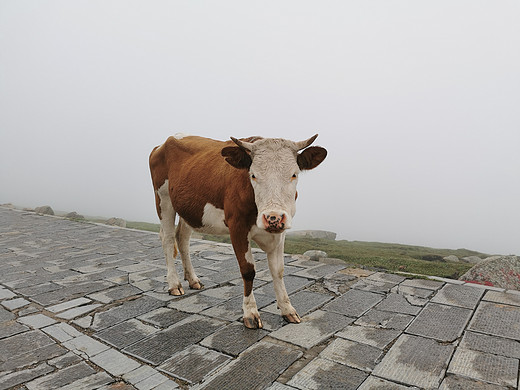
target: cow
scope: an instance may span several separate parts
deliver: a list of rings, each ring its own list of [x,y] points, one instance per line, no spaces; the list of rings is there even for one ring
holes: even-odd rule
[[[249,328],[263,328],[253,293],[253,282],[255,275],[255,267],[250,244],[252,239],[267,255],[268,265],[271,273],[278,306],[284,319],[291,323],[300,323],[301,319],[290,302],[283,280],[285,231],[290,228],[295,211],[298,178],[301,171],[313,169],[325,159],[327,152],[323,147],[311,146],[318,134],[306,140],[298,142],[282,139],[254,137],[239,139],[231,137],[231,141],[219,141],[201,137],[179,135],[169,137],[165,143],[152,150],[149,160],[157,211],[160,221],[160,236],[166,260],[168,289],[171,295],[183,295],[184,291],[175,268],[174,259],[180,251],[185,278],[192,289],[202,289],[203,285],[195,272],[190,259],[189,242],[192,231],[213,234],[229,234],[244,284],[243,311],[243,324]],[[180,218],[175,229],[176,214]]]

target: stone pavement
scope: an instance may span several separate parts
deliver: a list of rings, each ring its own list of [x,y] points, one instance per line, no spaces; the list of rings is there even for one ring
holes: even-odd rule
[[[444,280],[408,279],[403,276],[348,268],[344,265],[320,263],[286,255],[286,284],[293,303],[303,319],[302,324],[286,324],[279,315],[265,256],[260,252],[255,253],[257,272],[255,295],[265,327],[260,330],[245,329],[241,323],[242,281],[230,246],[192,239],[193,263],[206,288],[200,292],[187,289],[184,297],[169,296],[166,291],[164,258],[157,234],[78,222],[0,207],[0,389],[187,389],[410,389],[519,389],[520,333],[520,293]]]

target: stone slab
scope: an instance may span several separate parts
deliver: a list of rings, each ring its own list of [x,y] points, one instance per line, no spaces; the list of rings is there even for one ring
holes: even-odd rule
[[[42,314],[33,314],[35,315],[30,315],[23,317],[18,318],[18,322],[22,323],[35,329],[43,328],[43,327],[56,323],[57,321],[49,317]]]
[[[340,332],[336,333],[336,336],[353,341],[375,347],[379,349],[384,349],[402,333],[398,330],[379,328],[375,328],[360,326],[348,326]]]
[[[59,390],[86,390],[97,389],[103,386],[114,382],[114,379],[109,375],[103,372],[101,372],[94,374],[81,378],[67,385],[60,387]]]
[[[158,370],[192,384],[200,382],[207,376],[227,363],[232,359],[225,355],[197,345],[193,345],[174,355],[157,368]]]
[[[392,382],[379,378],[373,376],[369,376],[357,390],[408,390],[406,389],[413,390],[417,390],[417,387],[411,387],[405,386]]]
[[[225,300],[218,298],[205,295],[198,294],[182,299],[180,299],[170,303],[168,307],[181,311],[191,313],[199,313],[204,310],[219,304]]]
[[[429,303],[419,315],[414,320],[406,330],[407,333],[435,339],[444,342],[452,342],[460,337],[472,314],[471,310],[453,306],[442,305],[433,303]]]
[[[86,304],[91,302],[91,300],[83,297],[81,297],[69,301],[47,307],[46,310],[48,310],[54,313],[58,313],[63,311],[69,309]]]
[[[297,312],[300,316],[304,316],[310,312],[320,307],[329,301],[334,298],[331,295],[316,293],[304,290],[296,293],[290,296],[291,303]],[[275,314],[281,314],[281,312],[278,308],[276,302],[262,309],[263,310]]]
[[[481,302],[476,311],[468,327],[469,330],[496,336],[508,338],[520,341],[520,307],[512,306],[490,302]]]
[[[151,311],[138,317],[138,319],[151,324],[157,326],[161,328],[166,328],[189,317],[189,314],[177,311],[172,309],[166,308],[160,308]]]
[[[468,288],[464,285],[446,284],[443,288],[439,290],[431,300],[431,302],[448,305],[452,305],[469,309],[475,309],[478,303],[485,291],[480,289],[476,289]]]
[[[455,353],[448,369],[448,373],[454,374],[500,385],[513,387],[517,386],[519,362],[518,359],[514,359],[465,349],[459,348]]]
[[[73,308],[58,314],[56,316],[60,318],[70,320],[88,313],[96,309],[101,306],[103,305],[100,304],[89,304],[91,305],[86,305]]]
[[[47,362],[50,365],[59,369],[67,367],[78,363],[82,361],[81,357],[78,356],[72,352],[68,352],[64,354],[52,359]]]
[[[0,340],[0,351],[3,351],[0,355],[0,362],[6,361],[14,358],[19,355],[32,352],[36,349],[55,343],[51,338],[39,330],[35,330],[22,333],[6,338]]]
[[[107,304],[120,299],[126,298],[140,294],[142,291],[136,287],[128,284],[111,288],[107,290],[87,295],[90,299],[101,302]]]
[[[443,345],[438,343],[434,340],[408,335],[402,335],[390,349],[381,362],[376,367],[373,372],[374,375],[392,381],[426,389],[437,389],[443,378],[454,349],[453,345]]]
[[[352,317],[359,317],[383,300],[384,296],[376,293],[352,289],[330,303],[324,306],[323,310],[330,311]]]
[[[391,283],[395,285],[401,283],[406,280],[406,277],[400,275],[392,274],[381,272],[377,272],[371,274],[366,277],[367,280],[383,282],[387,283]]]
[[[159,329],[149,325],[147,325],[136,319],[131,319],[113,326],[114,327],[107,328],[95,334],[95,337],[111,345],[121,349],[126,347],[145,338],[150,335],[159,331]]]
[[[411,315],[417,315],[421,311],[422,307],[413,305],[408,301],[404,295],[393,293],[389,293],[376,307],[377,310],[392,312]]]
[[[81,362],[73,366],[68,367],[34,380],[25,384],[26,388],[29,390],[46,390],[55,389],[69,384],[79,379],[95,374],[97,372],[85,362]]]
[[[16,316],[8,310],[4,309],[5,308],[0,307],[0,323],[1,323],[12,320],[16,318]]]
[[[9,299],[17,296],[16,295],[16,294],[9,290],[4,288],[0,288],[0,300],[5,299]]]
[[[197,315],[192,316],[178,323],[167,329],[154,334],[128,347],[124,351],[144,361],[157,365],[162,363],[168,359],[174,354],[184,349],[189,346],[199,342],[206,337],[219,329],[226,324],[221,321]]]
[[[483,300],[515,306],[520,306],[520,294],[512,292],[487,291],[483,299]]]
[[[445,284],[443,283],[438,281],[422,279],[407,279],[400,284],[400,286],[406,286],[424,289],[433,290],[438,290]]]
[[[5,307],[10,310],[14,310],[27,305],[31,303],[23,298],[14,298],[16,299],[6,300],[2,301],[1,304]]]
[[[227,390],[260,389],[268,387],[284,371],[295,361],[302,356],[302,352],[291,348],[262,340],[247,350],[238,358],[213,374],[202,385],[194,387],[194,389],[217,390],[225,389]],[[255,367],[254,371],[250,367]]]
[[[67,350],[57,344],[52,344],[46,345],[38,348],[34,348],[30,351],[12,356],[2,363],[0,361],[0,371],[9,371],[33,365],[65,354]]]
[[[243,351],[266,336],[268,332],[261,329],[249,329],[240,323],[233,323],[210,335],[200,342],[201,345],[217,351],[225,353],[234,356],[238,356]]]
[[[0,339],[1,339],[25,332],[25,331],[29,330],[29,328],[15,321],[7,321],[9,322],[4,322],[0,323]]]
[[[313,284],[314,282],[305,278],[292,275],[288,275],[283,278],[287,293],[290,295],[300,290]],[[258,293],[269,296],[274,298],[275,296],[273,282],[270,282],[259,288],[255,289],[255,295]]]
[[[342,365],[326,359],[316,358],[295,375],[288,383],[288,385],[304,390],[336,389],[353,390],[357,389],[367,378],[368,374],[350,367]]]
[[[83,357],[87,359],[91,358],[100,353],[109,349],[109,347],[102,343],[94,339],[87,335],[81,335],[83,336],[76,337],[62,344],[64,347]]]
[[[492,384],[464,377],[449,375],[443,381],[438,390],[510,390],[506,387]]]
[[[24,370],[14,372],[1,377],[0,386],[0,390],[5,390],[14,388],[16,386],[47,374],[53,371],[55,369],[45,363],[41,363],[33,368],[29,368]]]
[[[76,337],[82,336],[82,333],[78,332],[75,328],[65,323],[59,323],[46,327],[42,329],[45,333],[62,343],[70,340]]]
[[[371,310],[357,320],[356,320],[354,324],[357,325],[389,329],[404,330],[411,322],[414,318],[413,316],[399,313],[395,313],[382,311],[375,309],[371,309]]]
[[[509,339],[477,333],[466,331],[460,345],[461,348],[488,353],[513,358],[520,359],[520,342],[516,342]]]
[[[293,275],[305,278],[317,280],[321,279],[327,275],[334,273],[338,271],[346,268],[346,266],[340,265],[321,264],[314,267],[307,268],[297,272]]]
[[[375,280],[371,280],[366,278],[364,279],[359,279],[356,283],[351,286],[351,288],[366,291],[381,293],[388,293],[396,285],[393,283],[386,282]]]
[[[229,300],[201,312],[201,314],[220,319],[228,321],[235,321],[241,319],[243,315],[243,297],[241,296]],[[270,296],[255,292],[254,294],[258,309],[260,309],[270,304],[274,301],[274,296]]]
[[[127,373],[136,369],[141,366],[139,363],[114,349],[111,348],[107,350],[96,355],[91,358],[91,362],[92,362],[105,370],[112,375],[117,376],[121,376]]]
[[[335,340],[320,353],[319,357],[326,359],[366,372],[371,372],[374,368],[379,359],[383,353],[383,350],[370,346],[371,345],[357,343],[352,341],[339,338]]]
[[[302,318],[301,324],[289,324],[271,333],[271,337],[308,349],[322,342],[339,330],[344,328],[353,322],[353,319],[336,313],[318,310]]]

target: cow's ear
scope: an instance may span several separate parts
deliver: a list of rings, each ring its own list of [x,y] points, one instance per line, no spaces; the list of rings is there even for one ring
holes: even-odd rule
[[[300,170],[309,170],[314,168],[320,164],[327,156],[327,150],[321,147],[309,147],[302,152],[297,156],[297,162]]]
[[[222,149],[221,154],[226,160],[229,164],[236,168],[241,169],[249,169],[252,163],[251,156],[247,152],[247,151],[242,148],[238,147],[226,147]]]

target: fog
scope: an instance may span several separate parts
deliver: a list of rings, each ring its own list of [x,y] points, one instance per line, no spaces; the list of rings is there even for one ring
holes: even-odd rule
[[[340,239],[391,242],[447,248],[468,248],[489,253],[520,254],[520,22],[520,3],[513,1],[261,1],[62,1],[0,0],[0,202],[32,207],[49,204],[56,210],[76,211],[83,214],[157,222],[147,158],[152,148],[177,132],[222,139],[254,135],[302,140],[319,133],[316,143],[330,152],[323,164],[301,176],[294,229],[319,229],[335,231]]]

